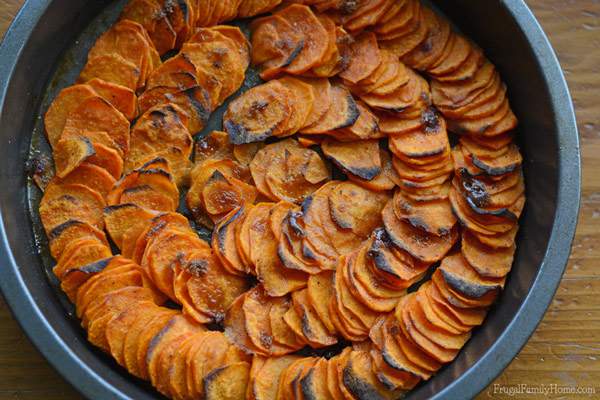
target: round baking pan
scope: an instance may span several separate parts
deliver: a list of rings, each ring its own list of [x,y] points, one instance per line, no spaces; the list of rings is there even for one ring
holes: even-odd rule
[[[580,159],[578,138],[572,104],[560,66],[546,37],[531,12],[522,0],[485,1],[449,0],[435,3],[456,25],[482,47],[499,70],[508,86],[511,103],[519,119],[518,142],[523,152],[528,201],[522,218],[515,263],[503,293],[482,327],[478,329],[456,359],[433,378],[410,393],[409,399],[471,398],[485,388],[508,364],[526,342],[542,318],[561,279],[568,257],[576,225],[580,193]],[[86,397],[96,399],[152,399],[161,398],[151,387],[133,378],[88,343],[84,332],[65,307],[64,297],[57,293],[54,281],[45,266],[29,210],[30,193],[26,165],[33,139],[39,134],[39,116],[50,93],[56,90],[56,77],[61,71],[83,61],[74,59],[69,49],[88,31],[90,39],[101,32],[89,29],[91,21],[97,27],[109,24],[121,2],[90,0],[28,0],[18,14],[0,46],[0,286],[11,309],[31,340],[54,367]]]

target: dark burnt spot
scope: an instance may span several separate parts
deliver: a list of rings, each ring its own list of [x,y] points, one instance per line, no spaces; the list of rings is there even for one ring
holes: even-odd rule
[[[348,15],[354,13],[357,9],[359,5],[359,1],[357,0],[342,0],[340,4],[339,5],[339,11],[343,14]]]
[[[84,223],[80,221],[71,219],[57,226],[51,230],[48,236],[48,237],[50,241],[54,240],[71,227],[84,225]]]
[[[304,40],[302,40],[298,42],[290,53],[289,57],[285,60],[281,66],[282,67],[286,67],[290,65],[298,56],[303,49],[304,47]]]
[[[485,184],[478,180],[472,177],[467,173],[461,173],[461,182],[463,190],[467,197],[472,200],[475,205],[479,207],[485,207],[489,202],[490,198],[487,192]]]
[[[302,247],[302,255],[306,258],[310,260],[317,261],[317,258],[313,251],[307,246],[303,242]]]
[[[430,107],[423,112],[421,116],[421,120],[424,126],[424,131],[427,133],[435,133],[439,131],[440,127],[440,121],[439,116],[435,109]]]
[[[378,393],[376,389],[366,381],[357,376],[353,370],[352,361],[350,361],[343,371],[343,381],[344,385],[353,396],[358,399],[384,400],[384,397]]]
[[[150,165],[157,164],[161,164],[166,165],[168,164],[167,160],[163,157],[157,157],[148,161],[138,168],[136,171],[139,171],[147,169]]]
[[[110,263],[115,257],[113,256],[114,257],[109,257],[86,265],[78,269],[81,272],[87,274],[96,274],[104,270]]]
[[[54,176],[54,172],[52,166],[52,162],[49,156],[41,154],[37,154],[28,161],[25,168],[28,176],[33,180],[40,190],[44,191]]]
[[[289,224],[295,234],[300,237],[304,237],[305,236],[305,232],[302,226],[302,222],[301,221],[303,217],[303,213],[299,211],[293,211],[288,214],[287,218],[289,222]]]
[[[273,343],[273,337],[267,333],[265,332],[261,332],[259,338],[260,342],[265,348],[269,349],[272,347]]]
[[[206,260],[199,259],[190,260],[186,265],[185,268],[187,272],[196,277],[200,277],[206,274],[208,270],[209,266],[209,262]]]
[[[430,53],[433,48],[433,39],[430,35],[428,38],[419,45],[419,51],[423,53]]]
[[[477,299],[482,297],[491,291],[499,289],[499,285],[489,285],[479,284],[475,282],[470,282],[465,280],[461,277],[455,275],[449,272],[442,268],[440,268],[443,278],[450,287],[454,290],[468,297]]]

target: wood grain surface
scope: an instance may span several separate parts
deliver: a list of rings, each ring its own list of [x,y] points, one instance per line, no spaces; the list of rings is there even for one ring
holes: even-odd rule
[[[567,271],[556,295],[543,321],[526,346],[501,376],[480,395],[479,399],[524,398],[541,398],[568,399],[600,396],[600,230],[597,225],[600,220],[600,0],[529,0],[527,2],[545,30],[557,52],[569,83],[576,109],[582,145],[583,165],[583,185],[582,208],[577,235]],[[81,398],[47,363],[31,345],[11,315],[0,296],[0,399],[56,399],[69,400]],[[4,33],[24,0],[0,0],[0,34]],[[568,392],[577,388],[581,391],[596,390],[594,394]],[[540,390],[550,390],[549,396],[539,393]],[[516,385],[526,385],[530,393],[524,392],[525,388]],[[514,390],[522,390],[515,396]]]

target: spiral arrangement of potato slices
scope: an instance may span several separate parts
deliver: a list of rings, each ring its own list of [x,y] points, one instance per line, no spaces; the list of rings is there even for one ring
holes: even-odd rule
[[[149,382],[161,393],[173,399],[397,399],[454,359],[501,292],[514,257],[518,221],[525,204],[522,157],[513,139],[517,122],[498,72],[477,46],[451,29],[449,22],[416,0],[260,0],[213,1],[129,0],[117,22],[97,39],[76,84],[61,90],[43,118],[55,165],[55,175],[45,187],[39,210],[60,285],[73,304],[91,343],[109,354],[130,373]],[[241,88],[250,65],[258,69],[263,81],[230,101],[223,116],[223,130],[201,135],[212,112]],[[219,23],[253,16],[249,41],[239,28]],[[210,244],[199,237],[188,218],[213,232]]]

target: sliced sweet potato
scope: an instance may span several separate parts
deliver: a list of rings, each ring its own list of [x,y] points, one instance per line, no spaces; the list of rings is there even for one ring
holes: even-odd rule
[[[457,221],[452,211],[452,208],[448,200],[441,200],[425,202],[416,202],[406,196],[398,189],[394,195],[394,211],[397,217],[407,221],[412,225],[435,235],[440,236],[448,235]]]
[[[211,28],[212,30],[217,32],[232,40],[235,44],[237,49],[245,63],[245,67],[247,68],[249,64],[250,60],[250,55],[251,47],[250,43],[246,37],[243,33],[238,27],[229,25],[218,25]],[[232,4],[233,13],[238,11],[235,8],[235,0]]]
[[[70,219],[63,223],[58,225],[49,231],[48,237],[50,252],[53,258],[58,259],[68,244],[76,239],[86,237],[95,237],[108,246],[104,232],[91,225],[88,223],[80,221],[74,219]]]
[[[143,301],[149,301],[149,292],[147,289],[138,287],[126,287],[107,294],[103,296],[95,310],[96,314],[90,317],[87,327],[88,331],[88,341],[105,351],[109,352],[106,336],[106,325],[111,319],[133,305]]]
[[[47,233],[63,223],[73,219],[87,223],[99,229],[103,229],[104,225],[102,217],[102,211],[105,205],[104,199],[98,192],[86,186],[78,184],[55,184],[51,183],[46,189],[40,204],[39,210],[42,223]]]
[[[130,307],[114,317],[106,324],[106,337],[110,353],[117,362],[118,363],[123,366],[125,365],[124,354],[124,344],[127,333],[131,328],[139,316],[144,313],[151,313],[157,310],[158,308],[153,302],[149,301],[145,302],[140,302],[136,303],[135,307]]]
[[[209,268],[210,252],[205,243],[191,232],[178,231],[173,228],[167,228],[158,233],[149,241],[143,256],[141,264],[148,272],[152,280],[159,289],[173,300],[177,300],[174,291],[173,283],[176,273],[175,266],[187,267],[191,268],[196,265],[194,258],[186,259],[192,254],[197,254],[196,250],[201,251],[203,256],[199,260],[197,264],[200,271]]]
[[[428,321],[424,312],[417,300],[416,294],[411,294],[407,300],[406,305],[408,309],[408,313],[412,323],[419,332],[433,342],[444,348],[452,350],[460,350],[470,337],[470,332],[465,333],[453,334],[440,329]]]
[[[325,271],[316,275],[311,275],[308,281],[307,292],[308,300],[316,313],[331,335],[336,333],[335,327],[331,321],[327,304],[329,300],[334,296],[333,287],[333,276],[331,271]]]
[[[64,127],[64,131],[69,131],[76,132],[85,136],[84,132],[92,131],[93,132],[106,132],[115,142],[125,154],[129,147],[129,121],[116,109],[107,101],[98,96],[92,96],[80,102],[78,107],[73,110],[67,117]]]
[[[69,115],[78,108],[81,102],[88,98],[97,96],[96,92],[88,85],[73,85],[62,90],[50,105],[44,116],[45,133],[50,145],[54,147],[60,138]]]
[[[293,293],[292,298],[295,309],[302,321],[302,331],[304,336],[312,347],[324,347],[337,343],[337,338],[329,333],[326,327],[319,317],[318,315],[311,305],[308,299],[307,289],[302,289]]]
[[[246,332],[245,319],[244,313],[242,308],[246,294],[243,294],[234,301],[227,312],[224,322],[224,335],[233,343],[249,354],[258,354],[261,350],[256,348]]]
[[[236,244],[236,227],[240,225],[245,216],[246,211],[245,207],[232,211],[217,224],[213,233],[212,240],[212,246],[215,253],[225,268],[232,274],[245,275],[249,268],[238,252]]]
[[[165,369],[168,370],[163,374],[168,376],[169,382],[169,391],[170,395],[176,398],[183,398],[190,395],[187,388],[187,369],[186,360],[190,352],[193,349],[197,342],[200,342],[207,336],[211,334],[207,332],[199,332],[186,338],[182,343],[176,346],[174,355],[168,364]]]
[[[367,78],[374,73],[381,63],[382,59],[375,34],[371,32],[360,34],[349,47],[349,62],[348,66],[339,76],[346,81],[355,84]]]
[[[360,302],[356,298],[349,290],[343,281],[343,277],[341,273],[336,271],[334,278],[336,298],[338,303],[338,309],[342,311],[338,316],[343,320],[352,324],[356,324],[367,337],[368,331],[375,321],[379,314],[375,312]],[[347,258],[341,262],[349,262],[349,257],[345,257]]]
[[[429,88],[427,82],[414,71],[407,69],[408,80],[406,84],[399,87],[393,91],[383,95],[377,94],[375,91],[371,93],[361,95],[361,99],[367,104],[372,107],[378,109],[391,112],[404,112],[420,105],[423,100],[427,100],[429,95]],[[424,103],[423,108],[428,104]]]
[[[250,170],[254,183],[261,194],[271,199],[277,200],[277,198],[271,191],[266,181],[266,177],[267,171],[272,160],[283,162],[282,158],[285,154],[286,150],[302,149],[298,142],[292,139],[286,139],[268,145],[258,151],[250,164]]]
[[[452,361],[456,356],[458,352],[457,350],[452,350],[444,348],[423,335],[415,326],[409,313],[409,309],[406,305],[409,296],[407,296],[402,303],[402,308],[398,307],[400,311],[402,323],[400,325],[406,337],[411,339],[422,351],[426,353],[435,360],[441,363],[447,363]]]
[[[275,77],[283,72],[285,68],[291,64],[298,56],[304,47],[304,38],[302,34],[294,29],[289,21],[278,15],[274,14],[257,19],[251,24],[252,32],[252,64],[261,66],[261,78],[267,80]]]
[[[372,180],[382,171],[381,160],[379,150],[379,145],[377,140],[371,140],[351,142],[338,142],[334,140],[328,139],[321,144],[324,154],[334,162],[339,167],[348,172],[365,180]]]
[[[224,176],[221,172],[217,170],[213,174],[204,187],[202,193],[204,208],[209,215],[219,218],[232,210],[248,204],[253,204],[258,194],[256,188],[232,177]]]
[[[496,72],[495,67],[481,55],[480,51],[474,51],[465,63],[469,66],[462,66],[458,71],[462,74],[457,77],[459,82],[449,81],[441,81],[439,78],[432,82],[432,99],[434,104],[446,107],[452,107],[456,108],[468,104],[486,89],[489,85],[493,83]]]
[[[383,222],[387,233],[394,244],[420,260],[427,263],[432,263],[440,260],[452,247],[458,238],[458,232],[455,228],[450,230],[446,235],[438,236],[429,234],[424,231],[398,219],[394,214],[392,202],[389,202],[384,209],[382,214],[383,218]]]
[[[313,86],[290,76],[286,76],[278,80],[287,88],[288,88],[291,95],[290,99],[290,106],[293,111],[287,124],[287,128],[282,134],[282,136],[288,136],[294,134],[306,125],[306,121],[310,114],[311,114],[315,97]]]
[[[207,249],[192,252],[182,266],[183,273],[187,280],[186,284],[188,293],[195,309],[209,316],[216,321],[221,321],[226,311],[235,298],[248,289],[247,281],[244,278],[232,275],[226,272],[218,261]]]
[[[456,254],[445,258],[439,267],[439,271],[450,288],[455,291],[467,297],[478,299],[487,298],[487,294],[491,292],[496,292],[503,287],[503,277],[496,278],[479,276],[462,255]]]
[[[303,241],[305,235],[301,225],[303,223],[299,220],[301,217],[301,213],[293,211],[289,211],[283,218],[280,223],[281,235],[278,239],[278,255],[281,261],[286,268],[303,271],[310,274],[317,274],[322,270],[319,262],[314,257],[306,256]]]
[[[242,60],[233,42],[226,38],[229,42],[216,40],[209,42],[188,42],[182,48],[181,53],[187,55],[199,71],[205,71],[209,76],[205,78],[199,76],[199,80],[204,81],[209,77],[221,83],[222,87],[218,97],[213,105],[218,106],[228,97],[238,90],[242,84],[245,76],[245,69],[246,61]],[[201,74],[197,71],[197,75]]]
[[[332,85],[330,92],[330,106],[326,113],[313,124],[303,128],[300,132],[306,134],[322,134],[339,129],[345,128],[353,125],[359,118],[360,112],[356,102],[348,90],[344,87],[340,85]]]
[[[431,279],[432,284],[427,287],[427,295],[433,300],[432,304],[440,310],[442,314],[450,317],[453,321],[468,327],[472,328],[476,326],[481,325],[487,314],[487,308],[478,307],[474,308],[469,308],[459,307],[453,304],[455,301],[446,286],[442,285],[438,287],[439,279],[439,275],[437,275],[435,280]]]
[[[330,194],[329,199],[330,214],[332,219],[339,228],[349,230],[360,237],[365,238],[373,231],[373,229],[381,224],[381,212],[389,198],[387,194],[379,192],[373,192],[363,188],[351,182],[346,181],[337,185]]]
[[[55,144],[53,153],[55,164],[56,174],[59,178],[63,178],[73,171],[87,159],[95,154],[95,150],[93,145],[89,139],[85,137],[72,137],[65,139],[61,139]]]
[[[195,163],[198,164],[208,160],[212,160],[231,159],[233,156],[234,146],[229,141],[228,133],[221,131],[212,131],[207,135],[198,140],[195,147],[194,158]]]
[[[369,353],[365,351],[353,351],[348,359],[347,363],[343,367],[343,384],[347,391],[357,398],[370,398],[393,399],[398,398],[404,391],[401,389],[392,390],[386,387],[379,381],[374,373]]]
[[[381,47],[388,49],[396,54],[401,58],[405,55],[413,50],[424,41],[428,33],[427,26],[423,20],[426,9],[416,2],[412,2],[413,9],[408,11],[405,18],[397,18],[396,24],[390,24],[391,31],[385,33],[379,33],[378,37],[381,41]]]
[[[219,332],[213,332],[213,334],[207,336],[202,342],[200,346],[196,346],[195,350],[190,351],[186,360],[188,376],[188,385],[192,385],[188,389],[192,398],[201,398],[204,391],[204,378],[209,375],[212,371],[225,366],[224,361],[230,346],[226,336]]]
[[[302,336],[298,336],[290,327],[284,318],[287,313],[293,306],[289,297],[290,296],[285,297],[271,298],[271,308],[269,314],[270,327],[274,343],[296,350],[305,346],[306,342]]]
[[[175,341],[182,337],[188,337],[199,332],[204,331],[205,328],[181,314],[177,314],[165,326],[152,337],[148,345],[144,360],[147,367],[147,370],[150,380],[155,387],[160,388],[165,386],[160,385],[161,380],[159,375],[160,359],[164,350],[168,348],[170,342]]]
[[[322,78],[300,78],[299,79],[313,87],[314,99],[310,113],[306,119],[304,128],[309,127],[315,124],[327,113],[331,106],[332,100],[332,86],[328,79]]]
[[[148,222],[158,214],[134,204],[128,203],[110,206],[109,206],[104,209],[104,219],[107,230],[112,240],[119,248],[123,248],[123,238],[126,231],[133,226],[139,223]]]
[[[101,79],[96,78],[88,81],[86,84],[92,87],[97,94],[108,101],[128,119],[133,120],[137,115],[137,97],[135,93],[132,89],[110,82],[105,81]]]
[[[270,193],[277,199],[288,201],[294,203],[300,203],[308,196],[319,188],[323,182],[330,178],[330,173],[324,162],[314,150],[302,148],[301,146],[285,148],[282,155],[277,153],[276,158],[272,158],[268,164],[265,177],[265,181]]]
[[[395,247],[384,229],[379,228],[374,231],[373,237],[373,241],[368,251],[368,256],[370,257],[375,268],[374,272],[383,276],[388,286],[397,288],[399,290],[407,288],[420,278],[427,270],[430,264],[419,262],[407,253],[400,249]]]
[[[393,166],[391,154],[387,150],[380,148],[379,151],[381,163],[381,172],[374,177],[373,179],[369,180],[364,179],[352,174],[348,174],[348,178],[358,184],[370,190],[377,191],[385,191],[392,190],[397,184],[401,180]]]
[[[100,79],[134,90],[138,89],[138,83],[141,79],[140,70],[135,64],[118,54],[112,53],[97,56],[88,60],[78,79],[79,82],[84,83],[94,79]]]
[[[277,14],[289,22],[293,30],[300,34],[303,39],[303,46],[297,57],[285,68],[286,72],[293,74],[301,74],[309,70],[320,63],[325,55],[328,47],[327,40],[322,39],[327,37],[327,32],[319,20],[308,6],[297,4],[293,4],[277,12]]]
[[[328,47],[321,64],[314,67],[309,71],[306,74],[317,77],[332,77],[345,68],[344,62],[347,61],[342,58],[342,51],[345,51],[347,46],[342,45],[347,34],[344,29],[336,25],[332,18],[324,14],[319,14],[317,17],[327,32],[328,34]]]
[[[428,8],[423,14],[423,20],[420,22],[426,24],[428,33],[426,38],[414,49],[403,57],[401,60],[417,70],[429,70],[429,68],[437,63],[444,52],[451,35],[451,27],[447,20]]]
[[[271,81],[265,84],[252,88],[230,103],[223,119],[223,126],[228,133],[233,144],[242,144],[260,141],[272,136],[277,136],[283,133],[290,117],[290,105],[288,101],[289,94],[287,89],[279,81]]]
[[[399,135],[394,135],[390,137],[390,149],[393,149],[395,154],[401,154],[408,158],[412,158],[429,157],[444,154],[449,149],[449,143],[444,121],[441,117],[439,120],[441,123],[435,131],[430,129],[418,130]]]
[[[97,143],[93,143],[94,152],[95,154],[85,160],[89,163],[101,167],[111,174],[115,179],[119,179],[121,177],[123,170],[123,160],[118,151],[103,144],[95,142]]]
[[[288,355],[280,357],[275,357],[267,358],[262,366],[258,369],[252,385],[248,389],[248,391],[255,400],[268,400],[275,399],[277,394],[281,375],[286,371],[288,367],[299,359],[299,356],[293,355]],[[253,363],[256,359],[255,356]]]
[[[131,373],[136,374],[141,378],[147,380],[150,378],[148,368],[148,359],[147,357],[152,340],[171,324],[174,318],[180,317],[181,314],[174,311],[172,312],[164,312],[155,314],[154,318],[150,319],[137,339],[137,344],[135,352],[135,361],[137,368],[135,373],[130,370]],[[128,336],[133,332],[129,331]]]
[[[259,203],[250,211],[243,225],[250,225],[250,231],[249,243],[250,247],[250,258],[256,269],[256,273],[259,280],[264,285],[265,289],[269,295],[277,297],[293,291],[305,286],[308,278],[305,272],[286,270],[281,264],[277,256],[277,244],[272,232],[268,226],[268,215],[272,206],[267,203]]]
[[[185,111],[188,121],[186,125],[191,134],[194,135],[202,130],[208,120],[212,107],[209,92],[203,87],[198,85],[187,89],[180,90],[162,86],[154,88],[144,92],[139,99],[140,112],[144,113],[152,107],[169,103],[175,104]]]
[[[214,370],[204,377],[204,397],[208,400],[220,400],[231,399],[231,400],[243,398],[245,394],[249,376],[250,365],[246,362],[238,362]]]
[[[294,349],[276,342],[274,336],[275,332],[271,328],[270,314],[273,303],[272,298],[268,297],[262,287],[258,286],[248,292],[244,297],[244,303],[242,307],[245,318],[245,325],[248,336],[254,345],[258,348],[262,350],[263,354],[267,354],[273,356],[283,355],[293,352]]]
[[[103,168],[96,165],[84,162],[63,178],[55,181],[63,185],[74,184],[84,185],[96,191],[105,198],[111,190],[116,182],[115,178]]]

